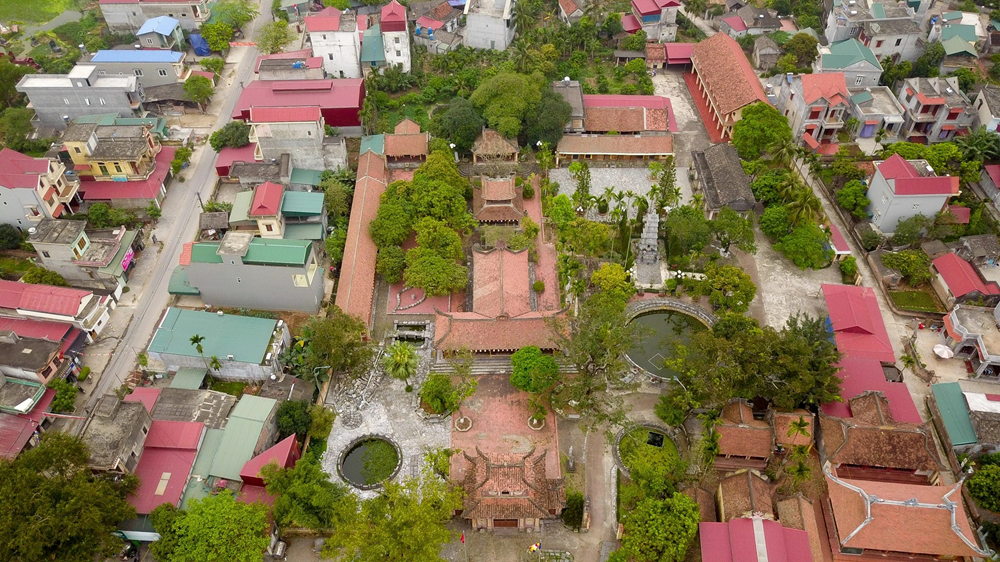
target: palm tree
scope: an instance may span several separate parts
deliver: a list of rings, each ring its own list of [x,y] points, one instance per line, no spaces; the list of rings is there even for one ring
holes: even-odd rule
[[[209,365],[211,369],[216,371],[217,373],[221,371],[221,362],[217,356],[213,355],[209,361]]]
[[[788,470],[788,472],[791,476],[794,484],[797,485],[804,481],[810,479],[812,469],[802,461],[799,461]]]
[[[964,158],[968,161],[980,161],[997,159],[1000,155],[1000,135],[989,131],[985,127],[981,126],[963,137],[956,138],[955,142],[962,150]]]
[[[394,378],[403,381],[409,386],[409,379],[415,376],[418,368],[418,358],[415,350],[413,346],[404,342],[396,341],[387,348],[386,353],[383,359],[383,366],[386,372]]]
[[[202,359],[206,361],[206,366],[210,366],[204,355],[204,349],[202,343],[205,339],[205,337],[198,334],[193,334],[189,339],[190,343],[196,348],[197,352]]]
[[[529,45],[526,40],[520,39],[514,46],[512,59],[517,70],[522,73],[526,73],[532,61],[532,57],[529,49]]]
[[[786,203],[794,199],[797,193],[805,190],[805,186],[802,185],[798,178],[794,175],[789,173],[784,175],[777,188],[778,195],[782,198],[782,202]]]
[[[792,223],[796,225],[800,225],[812,221],[818,222],[822,215],[822,205],[819,199],[808,189],[802,189],[795,193],[793,199],[788,202],[786,206],[789,212],[789,218]]]
[[[687,14],[693,17],[704,17],[708,4],[707,0],[687,0],[685,7]]]
[[[522,36],[533,27],[534,14],[528,9],[525,2],[520,2],[514,5],[514,12],[511,18],[515,26],[515,30],[519,36]]]
[[[790,168],[799,151],[799,147],[791,137],[787,137],[776,142],[767,148],[770,157],[769,162],[773,167]]]
[[[795,436],[802,436],[808,439],[811,438],[810,428],[810,422],[806,421],[803,416],[799,416],[799,420],[791,422],[787,433],[787,437],[792,438]],[[810,446],[811,444],[811,439],[810,440]]]

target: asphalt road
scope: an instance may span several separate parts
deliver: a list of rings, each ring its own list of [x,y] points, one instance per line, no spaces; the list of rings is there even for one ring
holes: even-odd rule
[[[198,201],[198,194],[205,201],[211,197],[216,182],[214,166],[217,155],[207,144],[187,175],[185,182],[172,181],[163,205],[163,216],[172,220],[160,220],[153,233],[162,248],[157,255],[155,246],[148,249],[147,254],[157,259],[136,304],[131,322],[115,349],[95,389],[91,392],[86,406],[90,412],[101,397],[110,392],[124,380],[135,364],[137,353],[146,347],[170,298],[167,289],[171,272],[177,263],[184,243],[195,239],[201,210]],[[252,77],[253,64],[258,54],[256,47],[238,47],[245,50],[236,70],[228,95],[221,107],[212,131],[218,130],[228,122],[241,91],[241,85]],[[261,6],[261,16],[246,28],[248,37],[253,37],[257,27],[270,20],[270,5]]]

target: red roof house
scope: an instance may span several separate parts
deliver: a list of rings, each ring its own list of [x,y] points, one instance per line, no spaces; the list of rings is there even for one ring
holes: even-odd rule
[[[155,157],[155,168],[148,178],[144,180],[123,182],[109,181],[81,180],[79,190],[80,195],[84,200],[92,202],[104,202],[118,200],[157,200],[164,188],[164,183],[170,171],[176,148],[163,145]]]
[[[703,522],[699,524],[702,560],[714,562],[813,562],[808,535],[805,531],[783,527],[780,523],[759,517],[734,519],[724,523]]]
[[[692,49],[692,59],[694,78],[699,92],[691,92],[697,97],[703,92],[707,95],[708,109],[715,121],[720,127],[722,137],[730,137],[733,124],[740,119],[740,109],[755,102],[767,102],[767,97],[757,76],[739,45],[733,38],[724,33],[719,33],[694,45]]]
[[[664,46],[668,64],[690,64],[693,51],[694,43],[666,43]]]
[[[622,24],[623,24],[624,31],[630,34],[633,34],[639,31],[642,27],[640,21],[631,13],[621,15]]]
[[[280,107],[313,106],[319,107],[326,124],[335,127],[353,127],[360,126],[359,112],[365,95],[364,79],[322,79],[320,80],[305,80],[251,81],[242,91],[232,114],[232,119],[247,121],[251,120],[250,109],[256,107]]]
[[[384,32],[406,32],[406,8],[400,4],[397,0],[393,0],[381,8],[381,15],[380,19],[381,29]]]
[[[54,389],[47,389],[29,413],[16,415],[4,413],[0,413],[0,458],[12,460],[22,452],[38,429],[50,407],[56,393]]]
[[[221,177],[228,177],[233,163],[238,162],[254,162],[255,158],[256,143],[251,143],[239,148],[225,147],[219,153],[215,164],[217,175]]]
[[[122,400],[126,402],[137,402],[142,403],[146,410],[151,414],[160,395],[161,389],[149,387],[137,387],[128,395]]]
[[[841,396],[844,401],[822,404],[821,409],[825,414],[842,418],[849,418],[854,415],[850,406],[851,399],[867,391],[879,391],[887,399],[889,410],[896,421],[908,423],[921,423],[922,421],[909,390],[904,383],[887,381],[881,363],[874,359],[843,357],[839,363],[840,371],[836,374],[841,380]]]
[[[0,174],[0,187],[13,189],[20,188],[34,189],[38,187],[40,176],[48,172],[50,164],[48,159],[33,158],[8,148],[3,148],[0,152],[0,160],[3,164]]]
[[[942,176],[921,174],[911,162],[905,160],[900,154],[895,154],[878,165],[877,169],[886,180],[896,195],[958,195],[960,178],[956,176]]]
[[[850,96],[843,73],[819,73],[817,74],[805,74],[801,75],[804,100],[806,104],[812,104],[821,99],[825,99],[830,106],[841,104],[847,104]]]
[[[305,61],[307,68],[320,68],[322,65],[322,59],[319,57],[313,57],[311,49],[276,53],[268,55],[259,55],[255,61],[254,72],[259,73],[261,62],[265,60],[301,60]],[[308,17],[305,19],[308,21]]]
[[[867,358],[889,363],[895,363],[895,355],[885,327],[879,306],[873,290],[867,287],[824,284],[822,288],[827,307],[831,325],[838,349],[844,354],[853,358]]]
[[[321,120],[321,113],[318,106],[299,106],[297,107],[255,107],[250,109],[250,121],[254,123],[278,123],[301,122],[316,122]]]
[[[189,477],[205,431],[205,425],[200,422],[189,422],[152,420],[135,473],[141,482],[134,495],[128,497],[129,501],[139,515],[149,514],[158,506],[165,503],[178,506]]]
[[[249,217],[277,216],[279,213],[282,199],[284,192],[284,186],[270,182],[266,182],[256,187],[249,212]]]
[[[26,284],[12,281],[0,280],[0,308],[46,313],[55,315],[75,317],[80,311],[86,298],[93,295],[92,291],[36,284]]]
[[[0,317],[0,332],[10,331],[16,334],[20,337],[26,338],[41,339],[55,342],[64,341],[74,328],[72,325],[66,323],[10,317]]]
[[[310,15],[304,18],[307,31],[311,33],[320,32],[336,32],[340,30],[340,19],[341,11],[333,7],[329,7],[313,15]]]
[[[241,480],[248,485],[264,486],[264,482],[261,477],[261,469],[269,463],[276,463],[279,467],[286,468],[292,467],[301,455],[299,446],[295,435],[291,435],[245,463],[240,473]]]
[[[985,282],[979,275],[970,263],[951,252],[932,260],[932,270],[937,273],[934,286],[939,295],[949,308],[968,299],[976,300],[984,297],[988,299],[992,296],[994,301],[1000,296],[1000,286],[995,282]]]

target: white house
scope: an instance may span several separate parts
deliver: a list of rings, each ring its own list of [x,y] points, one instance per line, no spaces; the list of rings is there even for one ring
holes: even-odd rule
[[[406,10],[397,0],[393,0],[388,4],[382,7],[380,14],[380,23],[385,55],[386,65],[401,65],[404,72],[409,72],[411,68],[410,39]]]
[[[891,235],[900,221],[919,215],[933,218],[944,209],[950,198],[960,194],[958,177],[946,176],[938,176],[926,160],[906,160],[897,154],[884,161],[877,163],[875,173],[870,180],[867,195],[871,203],[867,209],[873,223],[882,233]]]
[[[515,0],[470,0],[465,4],[466,30],[464,41],[467,47],[486,49],[505,50],[513,40],[515,32],[515,27],[512,19],[515,7]]]
[[[960,89],[957,76],[947,78],[910,78],[905,80],[898,94],[898,99],[906,110],[902,138],[916,142],[934,143],[953,140],[957,136],[968,131],[976,117],[970,101]]]
[[[361,47],[361,34],[366,27],[366,17],[359,18],[353,13],[344,13],[332,7],[304,18],[307,40],[312,49],[313,56],[322,58],[323,68],[328,75],[338,78],[361,78],[362,74],[360,63]]]
[[[984,127],[989,131],[996,132],[1000,123],[1000,88],[993,85],[986,85],[977,93],[973,101],[973,107],[977,114],[979,125]]]

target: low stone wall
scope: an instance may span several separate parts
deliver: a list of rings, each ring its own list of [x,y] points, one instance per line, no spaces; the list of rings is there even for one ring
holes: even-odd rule
[[[630,320],[643,313],[659,311],[675,311],[690,315],[702,321],[707,327],[711,328],[715,324],[716,320],[715,316],[701,307],[696,305],[679,300],[667,297],[657,297],[653,298],[646,298],[631,302],[626,308],[626,314]]]
[[[616,465],[621,473],[630,478],[630,471],[625,465],[620,455],[620,442],[627,433],[638,428],[643,428],[663,434],[674,443],[678,456],[682,455],[687,449],[687,445],[686,436],[681,428],[673,428],[658,424],[649,422],[641,422],[628,426],[623,429],[616,435],[613,448],[613,455]]]
[[[358,437],[351,441],[341,452],[336,466],[338,475],[343,481],[360,490],[376,490],[382,488],[384,482],[393,480],[398,474],[402,466],[403,456],[402,450],[396,442],[391,438],[387,436],[379,434],[367,434]],[[375,484],[365,485],[360,485],[351,481],[344,476],[342,469],[343,464],[348,453],[361,443],[370,440],[382,440],[392,445],[396,451],[397,457],[397,463],[395,468],[391,474],[384,480]]]

